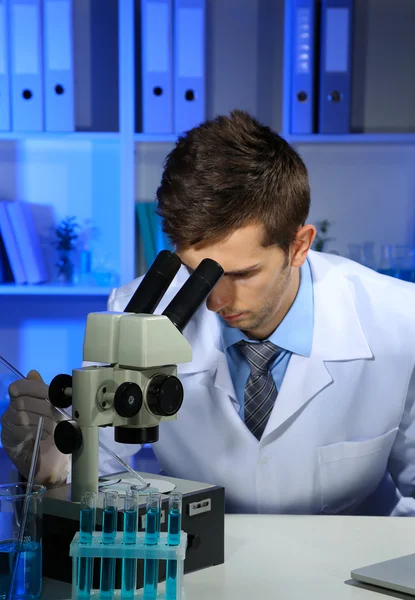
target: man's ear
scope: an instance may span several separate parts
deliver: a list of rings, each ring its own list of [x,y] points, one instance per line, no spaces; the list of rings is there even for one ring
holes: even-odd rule
[[[291,266],[296,267],[301,267],[305,261],[308,253],[311,248],[317,233],[316,228],[311,224],[305,224],[302,228],[298,230],[297,234],[292,246]]]

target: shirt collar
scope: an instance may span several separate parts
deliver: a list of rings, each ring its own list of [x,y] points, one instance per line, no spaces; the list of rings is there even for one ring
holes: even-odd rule
[[[280,348],[295,354],[309,357],[311,353],[314,324],[314,315],[313,288],[311,271],[308,258],[302,266],[300,272],[300,283],[297,295],[292,305],[283,320],[274,332],[270,335],[268,339]],[[231,346],[242,340],[249,340],[241,330],[231,327],[222,319],[219,317],[221,325],[221,336],[223,345],[226,350]]]

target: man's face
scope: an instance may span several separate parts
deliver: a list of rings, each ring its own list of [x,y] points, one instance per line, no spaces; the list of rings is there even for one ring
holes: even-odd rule
[[[284,317],[292,303],[298,290],[299,274],[298,268],[306,258],[306,250],[299,259],[299,250],[293,249],[289,257],[277,246],[263,247],[261,243],[263,236],[263,226],[256,224],[252,224],[237,230],[224,240],[210,244],[203,243],[178,249],[177,253],[190,272],[194,271],[204,258],[214,259],[223,267],[225,274],[208,297],[207,302],[208,309],[217,313],[229,326],[241,329],[253,338],[260,339],[268,337],[275,329]]]

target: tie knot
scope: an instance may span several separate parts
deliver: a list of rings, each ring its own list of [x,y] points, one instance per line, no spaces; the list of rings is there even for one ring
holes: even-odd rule
[[[243,341],[241,341],[238,345],[248,362],[251,369],[251,373],[253,374],[267,371],[270,363],[274,360],[281,350],[276,345],[269,341],[254,343]]]

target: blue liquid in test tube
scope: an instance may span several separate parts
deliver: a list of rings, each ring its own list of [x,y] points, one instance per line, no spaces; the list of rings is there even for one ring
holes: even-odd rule
[[[117,532],[117,511],[118,493],[115,491],[105,491],[104,502],[102,533],[102,544],[114,544]],[[115,568],[116,558],[101,558],[100,588],[100,594],[99,596],[101,600],[109,600],[113,599],[115,580]]]
[[[180,544],[182,511],[182,494],[179,492],[172,492],[169,499],[168,524],[168,530],[167,543],[171,546],[177,546]],[[168,560],[166,566],[166,600],[177,600],[177,560]]]
[[[138,520],[138,493],[129,489],[126,493],[124,508],[124,518],[123,541],[123,545],[132,545],[136,544],[136,540]],[[124,558],[122,562],[122,577],[121,600],[129,600],[133,599],[136,585],[136,575],[137,563],[136,559],[130,559]]]
[[[146,518],[145,545],[156,545],[159,543],[160,531],[160,520],[161,498],[161,494],[157,492],[149,494],[146,499]],[[144,586],[143,594],[144,600],[153,600],[157,597],[158,575],[158,559],[145,559],[144,564]]]
[[[92,543],[92,537],[95,527],[96,501],[96,494],[93,492],[86,492],[81,500],[80,511],[80,525],[79,544],[88,544]],[[81,557],[78,563],[78,580],[77,584],[78,588],[77,593],[77,598],[89,598],[91,593],[93,572],[93,558]]]

